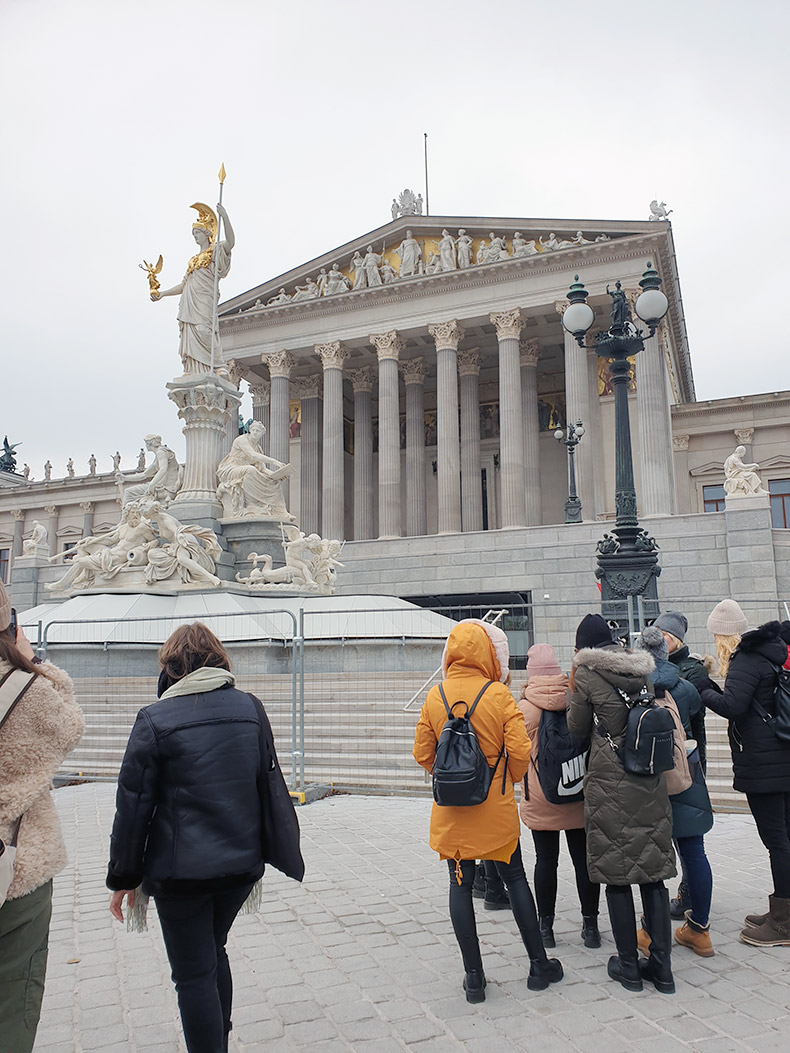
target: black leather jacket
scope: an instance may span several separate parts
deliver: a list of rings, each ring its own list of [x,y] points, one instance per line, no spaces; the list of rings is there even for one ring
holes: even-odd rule
[[[257,880],[263,872],[259,786],[261,759],[258,716],[253,697],[228,685],[206,693],[187,695],[159,701],[139,711],[129,740],[119,776],[107,884],[110,889],[134,889],[142,882],[145,892],[187,893],[214,890]]]

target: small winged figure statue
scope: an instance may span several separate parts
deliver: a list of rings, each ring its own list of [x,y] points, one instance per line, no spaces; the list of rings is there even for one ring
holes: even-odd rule
[[[158,293],[160,288],[160,283],[156,276],[161,272],[163,264],[163,257],[161,253],[156,264],[147,263],[145,260],[138,266],[147,272],[149,284],[149,289],[150,293]]]

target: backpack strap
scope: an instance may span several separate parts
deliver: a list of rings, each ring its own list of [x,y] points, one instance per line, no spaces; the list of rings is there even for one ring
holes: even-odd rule
[[[775,719],[765,707],[754,698],[752,702],[752,706],[762,721],[767,724],[771,724]],[[777,691],[781,683],[783,672],[787,672],[784,667],[772,662],[769,663],[777,675],[777,680],[776,689]]]
[[[448,718],[452,718],[453,715],[450,706],[449,707],[441,682],[438,686],[441,699],[447,712]]]
[[[488,681],[479,692],[474,701],[470,709],[469,707],[467,715],[470,719],[478,703],[483,695],[486,691],[495,681]]]
[[[37,675],[20,669],[12,669],[0,682],[0,729],[4,724],[15,707],[22,698]]]

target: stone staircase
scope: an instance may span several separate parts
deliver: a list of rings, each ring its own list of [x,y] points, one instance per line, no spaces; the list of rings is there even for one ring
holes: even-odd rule
[[[427,678],[425,672],[397,672],[363,677],[358,674],[305,675],[304,687],[304,783],[324,783],[339,789],[392,793],[429,793],[430,778],[412,759],[413,736],[422,698],[405,713],[402,706]],[[86,718],[86,730],[80,743],[64,762],[60,778],[116,779],[128,737],[138,710],[154,701],[151,678],[147,677],[75,678],[75,691]],[[262,698],[272,724],[281,765],[287,777],[292,769],[292,678],[288,675],[239,675],[238,686]],[[745,797],[732,791],[732,769],[725,721],[709,712],[707,719],[708,741],[708,786],[715,809],[725,811],[746,811]]]

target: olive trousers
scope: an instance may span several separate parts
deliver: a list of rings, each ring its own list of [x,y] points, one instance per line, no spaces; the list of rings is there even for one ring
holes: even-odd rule
[[[48,938],[52,904],[52,881],[50,880],[29,894],[6,901],[0,909],[0,1053],[32,1053],[41,1011],[47,962]]]

